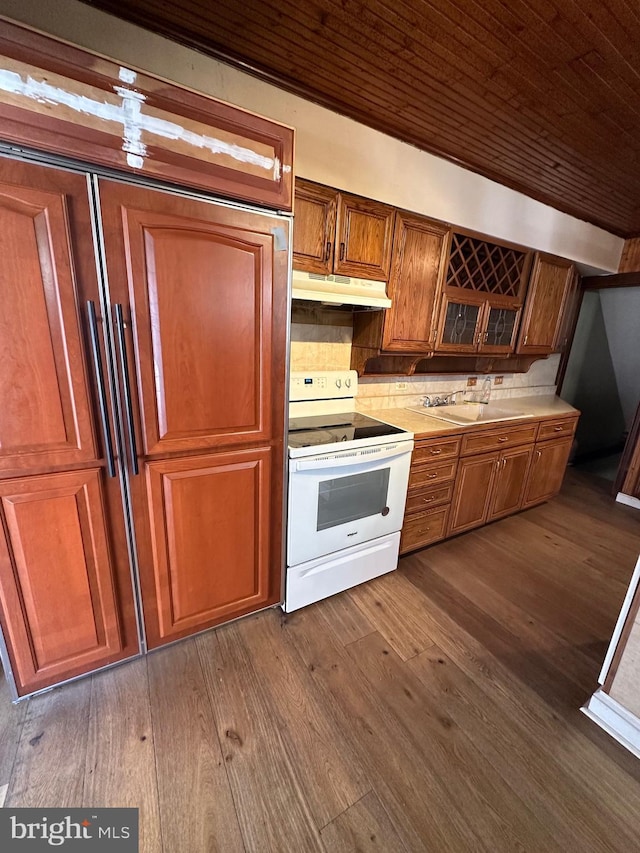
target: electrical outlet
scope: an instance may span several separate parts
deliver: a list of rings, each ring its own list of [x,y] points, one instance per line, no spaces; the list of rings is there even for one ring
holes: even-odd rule
[[[395,386],[397,391],[403,391],[408,389],[408,382],[402,381],[398,381]]]
[[[494,380],[494,385],[502,385],[504,380],[504,377],[502,376],[496,376]]]
[[[467,387],[475,387],[477,384],[477,377],[469,377],[467,380]]]

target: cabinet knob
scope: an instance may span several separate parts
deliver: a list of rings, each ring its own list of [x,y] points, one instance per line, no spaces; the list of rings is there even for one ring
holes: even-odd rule
[[[325,249],[325,256],[323,260],[328,261],[330,257],[331,249],[332,244],[331,241],[327,241]]]
[[[341,261],[344,260],[345,254],[345,243],[341,241],[340,245],[339,258]]]

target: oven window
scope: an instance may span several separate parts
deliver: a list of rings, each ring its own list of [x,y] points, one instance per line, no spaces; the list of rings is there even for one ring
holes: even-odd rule
[[[319,531],[381,513],[387,505],[390,468],[384,468],[369,472],[325,480],[319,483],[317,530]]]

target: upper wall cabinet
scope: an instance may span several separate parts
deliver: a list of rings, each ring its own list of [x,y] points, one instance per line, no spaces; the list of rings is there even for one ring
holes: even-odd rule
[[[338,192],[331,188],[297,179],[295,183],[295,221],[293,239],[293,265],[295,269],[322,274],[330,274],[333,270],[333,262]]]
[[[292,210],[293,129],[141,72],[4,21],[0,38],[0,119],[3,139],[124,171],[280,210]]]
[[[387,311],[358,314],[354,320],[354,346],[362,346],[390,353],[427,353],[433,351],[437,332],[435,324],[437,304],[446,265],[449,231],[447,227],[423,217],[402,212],[397,212],[388,294],[392,300],[392,306]]]
[[[574,303],[573,295],[577,280],[575,268],[571,262],[554,256],[536,253],[519,338],[517,352],[523,354],[548,354],[563,349],[567,335],[564,321],[569,319],[570,310]]]
[[[490,243],[479,237],[453,232],[445,284],[440,310],[436,351],[442,353],[510,354],[514,351],[520,313],[531,260],[530,253],[508,245]]]
[[[333,273],[375,280],[388,280],[390,269],[394,219],[394,209],[379,202],[347,194],[313,183],[297,179],[295,187],[295,211],[293,257],[293,265],[295,269],[323,274]]]

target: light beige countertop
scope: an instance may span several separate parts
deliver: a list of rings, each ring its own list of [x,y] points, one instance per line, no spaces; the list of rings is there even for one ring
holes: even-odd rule
[[[436,437],[441,435],[498,428],[502,426],[512,426],[523,423],[530,419],[547,419],[577,415],[579,411],[556,395],[535,395],[527,397],[495,398],[490,402],[498,404],[501,409],[525,413],[522,418],[515,418],[507,420],[460,425],[437,419],[428,415],[429,409],[424,409],[425,414],[415,412],[403,407],[368,410],[365,414],[414,433],[416,438]]]

